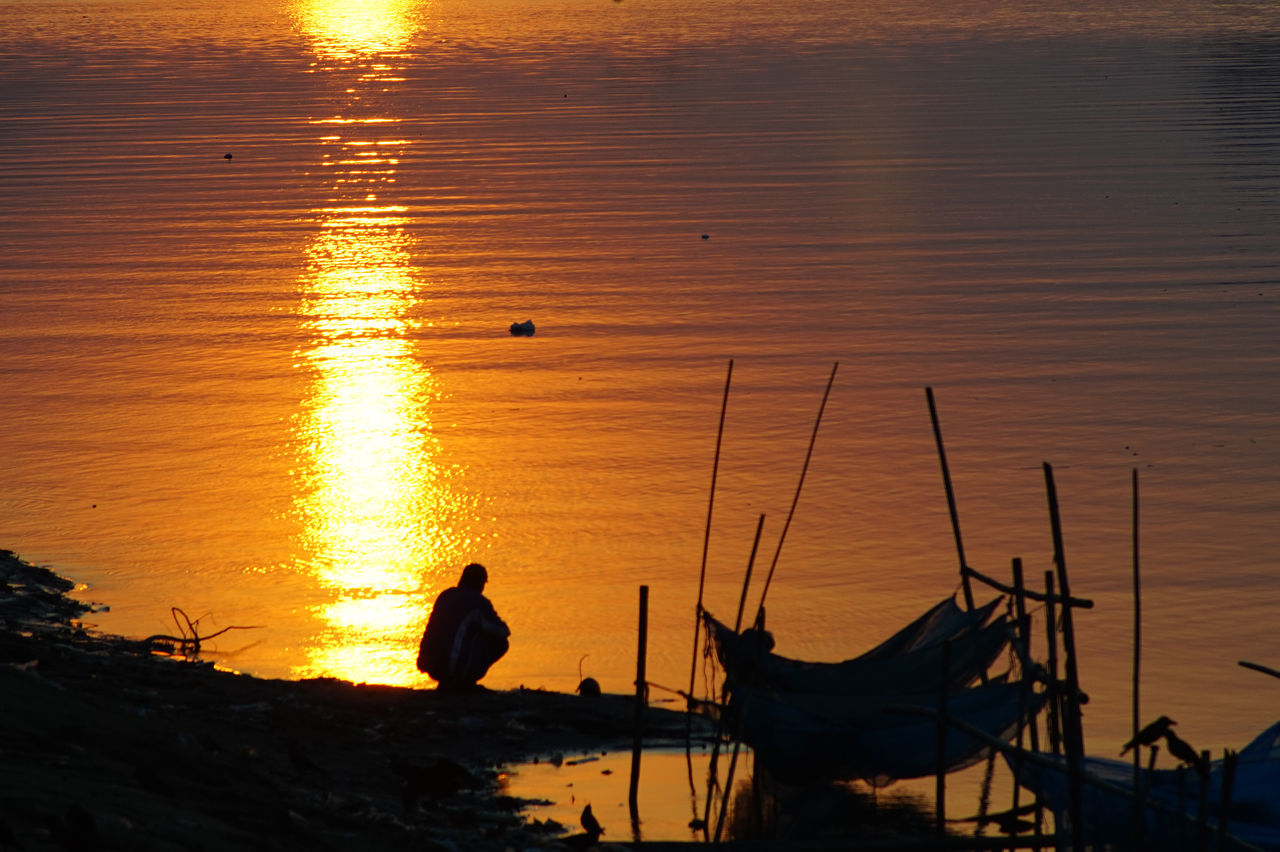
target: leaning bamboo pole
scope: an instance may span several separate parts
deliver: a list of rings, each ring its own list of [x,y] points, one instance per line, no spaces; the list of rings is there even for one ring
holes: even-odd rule
[[[823,394],[822,399],[814,425],[796,489],[791,506],[783,526],[778,543],[765,580],[756,614],[756,622],[762,622],[766,598],[777,563],[799,500],[824,412],[839,364],[838,360],[833,365],[829,379]]]
[[[732,358],[728,363],[716,442],[705,530],[695,616],[695,628],[689,685],[687,700],[692,702],[695,686],[699,645],[698,641],[701,624],[701,618],[711,526],[723,433],[730,386],[734,363]]]
[[[926,387],[926,395],[942,473],[946,495],[959,562],[966,606],[967,611],[972,611],[975,607],[967,562],[965,556],[953,486],[951,480],[932,388]]]

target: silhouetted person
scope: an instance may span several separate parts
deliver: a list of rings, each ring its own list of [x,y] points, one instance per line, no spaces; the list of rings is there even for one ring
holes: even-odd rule
[[[510,630],[497,614],[492,604],[482,593],[488,579],[486,569],[477,562],[465,566],[457,586],[447,589],[439,595],[434,605],[421,641],[417,666],[437,681],[440,689],[450,691],[471,691],[492,665],[508,651]]]

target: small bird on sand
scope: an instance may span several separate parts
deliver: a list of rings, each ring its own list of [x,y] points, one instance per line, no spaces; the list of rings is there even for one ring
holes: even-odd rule
[[[580,818],[581,825],[586,833],[593,836],[593,841],[603,834],[604,830],[594,815],[590,804],[588,803],[584,808]]]
[[[1169,731],[1171,726],[1178,723],[1165,715],[1161,715],[1158,719],[1150,723],[1140,730],[1134,738],[1125,743],[1121,752],[1122,756],[1136,746],[1150,746],[1154,744]]]
[[[1188,743],[1170,731],[1164,734],[1166,746],[1170,754],[1181,762],[1198,770],[1203,770],[1201,755]]]

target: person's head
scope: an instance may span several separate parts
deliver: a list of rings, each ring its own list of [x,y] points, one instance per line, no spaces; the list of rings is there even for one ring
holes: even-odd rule
[[[483,565],[476,563],[471,563],[464,568],[458,584],[459,587],[468,588],[478,592],[482,592],[487,582],[487,572]]]

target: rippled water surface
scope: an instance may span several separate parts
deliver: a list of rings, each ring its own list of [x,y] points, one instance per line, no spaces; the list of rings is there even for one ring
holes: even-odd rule
[[[1054,465],[1074,591],[1097,604],[1078,618],[1089,732],[1104,753],[1129,725],[1133,469],[1140,473],[1145,716],[1169,712],[1199,748],[1237,747],[1274,718],[1279,685],[1234,665],[1239,658],[1279,666],[1280,288],[1280,15],[1270,3],[1203,3],[813,2],[302,0],[295,2],[0,2],[0,260],[0,543],[85,583],[103,628],[132,635],[172,632],[171,606],[210,628],[256,626],[220,637],[212,655],[221,665],[266,676],[322,676],[425,685],[412,663],[430,600],[472,559],[490,566],[489,594],[514,630],[513,648],[488,683],[571,689],[582,671],[623,692],[634,678],[638,586],[650,586],[649,677],[660,686],[686,688],[721,394],[734,361],[708,555],[706,605],[727,617],[736,606],[758,516],[766,515],[758,572],[777,560],[767,611],[783,652],[833,660],[861,651],[955,587],[957,558],[923,388],[936,391],[969,563],[1001,578],[1019,556],[1037,585],[1051,558],[1042,461]],[[795,517],[777,550],[825,383],[840,362]],[[529,318],[538,333],[517,339],[507,327]]]

